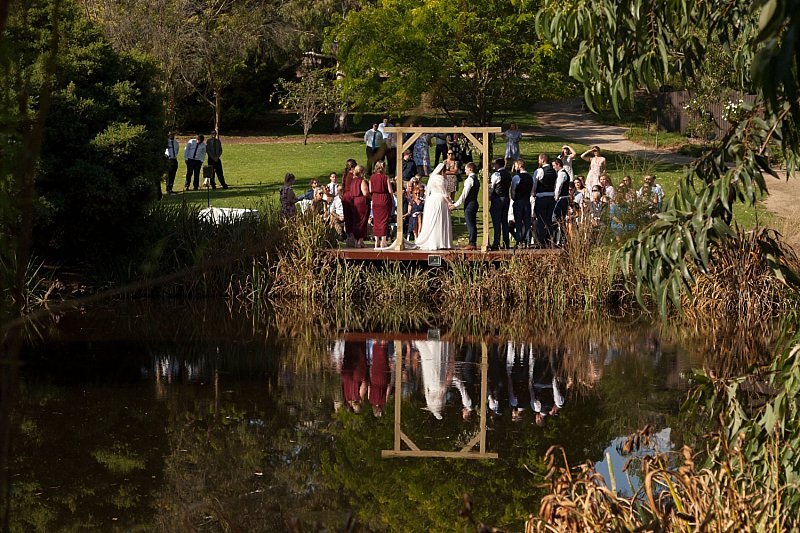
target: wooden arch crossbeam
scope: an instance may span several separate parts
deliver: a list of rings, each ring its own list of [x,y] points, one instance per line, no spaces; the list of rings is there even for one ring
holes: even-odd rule
[[[393,126],[384,128],[386,133],[396,134],[398,139],[402,139],[403,134],[410,132],[411,136],[405,141],[396,143],[396,176],[402,177],[402,154],[407,149],[422,135],[428,133],[459,133],[464,135],[482,155],[482,189],[483,223],[481,241],[481,251],[487,251],[489,244],[489,192],[488,188],[490,175],[489,146],[491,133],[501,133],[501,128],[488,126],[474,127],[410,127]],[[400,250],[404,249],[402,210],[403,189],[399,185],[396,189],[398,239],[396,240],[395,249]],[[476,138],[475,134],[481,134],[481,139]]]

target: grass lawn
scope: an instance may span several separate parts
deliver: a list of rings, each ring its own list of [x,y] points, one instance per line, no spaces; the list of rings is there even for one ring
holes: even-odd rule
[[[264,209],[266,205],[278,206],[278,191],[282,185],[284,173],[291,171],[298,179],[295,190],[298,195],[306,191],[310,178],[315,177],[327,184],[329,172],[336,171],[340,176],[346,159],[353,158],[362,163],[365,157],[363,142],[310,143],[304,147],[301,140],[267,144],[225,144],[223,158],[226,180],[231,188],[225,192],[219,188],[209,193],[205,190],[184,192],[165,198],[167,202],[190,202],[205,205],[208,201],[212,206]],[[615,184],[626,174],[632,175],[635,187],[640,187],[643,174],[655,174],[668,197],[675,189],[682,174],[681,167],[654,160],[647,160],[610,152],[605,154],[608,161],[608,172]],[[522,139],[521,151],[531,173],[535,169],[538,154],[544,152],[554,157],[564,143],[563,139],[548,137],[536,137]],[[737,217],[741,216],[740,223],[746,227],[753,227],[757,215],[763,225],[767,211],[762,206],[756,209],[739,207]],[[466,245],[466,232],[463,222],[463,211],[454,211],[454,230],[457,241]],[[574,164],[576,175],[586,175],[589,164],[579,159]],[[182,191],[185,166],[181,163],[175,185],[175,191]],[[504,143],[498,140],[494,147],[495,155],[504,153]],[[579,154],[589,147],[580,144],[570,143]],[[479,212],[479,236],[482,216]]]

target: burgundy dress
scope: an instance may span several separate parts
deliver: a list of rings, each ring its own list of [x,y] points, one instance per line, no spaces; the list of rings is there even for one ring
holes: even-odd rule
[[[367,236],[367,228],[370,211],[369,199],[363,193],[361,189],[362,179],[355,176],[351,178],[349,190],[352,199],[353,211],[353,220],[352,227],[347,228],[348,233],[351,233],[355,239],[365,239]]]
[[[389,363],[388,346],[385,342],[377,342],[373,345],[372,362],[370,369],[369,403],[374,406],[384,407],[386,406],[391,379],[391,372]]]
[[[371,176],[370,183],[372,198],[373,232],[375,237],[384,237],[389,235],[389,221],[391,214],[393,203],[387,175],[380,173],[376,173]]]
[[[343,185],[341,198],[342,202],[345,230],[348,233],[352,233],[352,228],[354,225],[354,215],[353,217],[354,210],[352,198],[350,191],[350,185],[353,179],[351,171],[344,173],[342,183]]]
[[[365,382],[367,377],[366,350],[365,342],[361,342],[346,342],[345,345],[341,376],[343,394],[345,402],[349,403],[360,399],[360,390],[361,384]]]

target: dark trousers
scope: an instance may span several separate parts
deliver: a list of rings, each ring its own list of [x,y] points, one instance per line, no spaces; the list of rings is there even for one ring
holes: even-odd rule
[[[492,246],[496,248],[500,246],[500,240],[502,232],[503,245],[507,248],[510,247],[510,241],[508,221],[508,215],[510,200],[509,196],[501,197],[493,195],[491,201],[490,212],[494,233],[493,243]]]
[[[515,200],[513,206],[515,225],[515,238],[518,244],[528,244],[529,242],[532,223],[531,204],[529,198],[522,198],[518,201]]]
[[[564,238],[566,231],[565,223],[567,215],[568,215],[569,201],[568,197],[562,197],[557,201],[555,203],[554,212],[554,216],[556,220],[556,232],[554,238],[556,240],[555,244],[562,247],[564,243]]]
[[[555,224],[552,220],[555,204],[555,199],[551,196],[537,196],[534,209],[537,223],[537,236],[540,245],[546,247],[552,245],[555,234]]]
[[[167,166],[166,189],[167,193],[172,193],[175,180],[178,168],[178,163],[177,159],[167,159]]]
[[[187,169],[184,188],[188,188],[193,177],[193,187],[196,191],[199,187],[199,183],[200,173],[202,166],[203,161],[194,159],[187,159],[186,161]]]
[[[440,160],[440,155],[443,162],[447,157],[448,146],[446,142],[442,144],[436,144],[435,153],[435,161],[434,168],[439,164]]]
[[[477,246],[477,220],[478,202],[475,201],[465,204],[464,209],[465,224],[467,229],[469,245]]]
[[[396,167],[397,161],[396,152],[396,148],[386,147],[386,152],[387,168],[386,174],[392,176],[396,176]]]
[[[366,166],[366,172],[368,176],[372,174],[372,170],[375,162],[378,158],[378,153],[380,152],[380,148],[373,148],[367,145],[366,150],[366,157],[367,161]]]
[[[209,165],[213,170],[211,177],[211,185],[214,190],[216,187],[215,175],[219,180],[219,182],[222,187],[226,189],[228,187],[224,179],[223,166],[220,158],[215,160],[209,157]]]

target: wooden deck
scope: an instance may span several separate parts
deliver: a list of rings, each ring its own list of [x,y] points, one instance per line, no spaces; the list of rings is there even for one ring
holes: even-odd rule
[[[423,250],[376,250],[372,248],[336,248],[327,250],[328,253],[346,261],[386,261],[419,262],[426,263],[432,266],[438,266],[449,261],[460,260],[491,262],[507,261],[515,257],[552,258],[562,253],[561,249],[525,249],[489,251],[456,249],[431,251]]]

